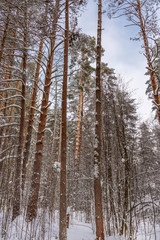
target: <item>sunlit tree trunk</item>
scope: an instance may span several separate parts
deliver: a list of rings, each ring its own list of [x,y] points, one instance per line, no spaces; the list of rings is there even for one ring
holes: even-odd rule
[[[101,168],[100,170],[101,162],[102,141],[101,125],[102,123],[101,117],[102,119],[101,112],[101,41],[102,21],[102,1],[100,0],[98,2],[98,18],[97,39],[97,48],[96,69],[96,116],[95,137],[95,144],[94,165],[94,186],[95,206],[95,212],[96,232],[96,240],[104,240],[104,236],[103,217],[102,199],[101,178]]]
[[[79,103],[78,118],[77,134],[76,143],[76,148],[75,159],[78,163],[79,166],[80,148],[81,142],[80,144],[81,138],[80,140],[81,136],[81,127],[82,123],[81,122],[83,107],[83,77],[84,73],[83,69],[84,61],[84,53],[82,49],[82,57],[81,72],[81,79],[80,88]]]
[[[61,164],[60,183],[60,210],[59,229],[59,239],[61,240],[65,240],[67,239],[67,235],[66,208],[66,159],[67,143],[66,134],[67,114],[67,85],[68,65],[68,49],[69,43],[68,45],[69,39],[69,1],[67,0],[65,2],[65,33],[64,52],[64,62],[63,77],[63,81],[62,100],[62,129],[61,148]]]
[[[56,38],[56,34],[58,17],[59,10],[60,0],[56,0],[55,8],[55,12],[53,22],[54,20],[53,31],[52,36],[50,42],[50,50],[51,50],[49,54],[46,72],[44,89],[43,94],[41,108],[40,120],[38,128],[37,140],[36,145],[36,149],[35,160],[33,166],[33,172],[31,182],[31,186],[28,204],[26,218],[27,221],[32,221],[37,215],[38,193],[39,195],[40,181],[41,170],[42,160],[42,156],[44,137],[44,132],[46,124],[47,114],[48,105],[49,101],[49,97],[51,82],[52,69],[54,54],[55,42]]]

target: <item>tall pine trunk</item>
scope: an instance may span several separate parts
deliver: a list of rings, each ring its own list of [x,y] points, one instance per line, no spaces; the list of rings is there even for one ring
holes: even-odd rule
[[[79,166],[80,163],[80,154],[81,138],[81,131],[82,119],[83,103],[83,80],[84,70],[83,72],[84,64],[84,52],[82,49],[82,55],[81,72],[81,78],[80,89],[79,102],[78,119],[77,133],[76,144],[76,148],[75,159],[77,162]]]
[[[151,83],[153,92],[154,100],[156,104],[157,108],[157,114],[159,123],[160,125],[160,100],[158,90],[158,83],[156,81],[156,77],[152,61],[150,52],[150,48],[148,43],[147,34],[146,36],[145,22],[144,22],[141,8],[141,4],[140,0],[137,0],[138,13],[140,22],[140,26],[143,38],[145,48],[145,52],[147,60],[148,67]]]
[[[24,189],[26,172],[26,168],[29,156],[30,146],[31,144],[32,132],[34,120],[34,116],[36,103],[38,88],[39,77],[41,61],[42,57],[43,43],[43,37],[41,37],[41,41],[40,41],[38,54],[36,70],[35,75],[35,79],[33,89],[32,97],[29,108],[28,118],[27,120],[24,138],[23,145],[23,150],[25,149],[24,153],[22,171],[22,190]],[[44,18],[44,22],[46,22],[48,9],[48,3],[46,0],[45,14]]]
[[[66,213],[66,153],[67,149],[66,134],[67,114],[67,85],[68,65],[68,56],[69,28],[69,5],[68,0],[66,0],[65,5],[65,33],[64,52],[64,62],[63,77],[63,81],[62,100],[62,129],[61,148],[61,164],[60,183],[60,210],[59,229],[59,240],[66,240],[67,238],[67,232]]]
[[[15,177],[14,190],[13,203],[13,207],[12,220],[14,220],[20,213],[20,206],[21,196],[20,192],[21,174],[21,163],[22,159],[23,139],[24,135],[25,115],[25,99],[26,79],[26,74],[27,54],[27,2],[25,1],[24,19],[25,23],[24,35],[23,42],[24,42],[23,51],[22,68],[23,72],[22,76],[22,80],[21,107],[20,125],[19,136],[19,143],[17,153],[16,165],[15,170]]]
[[[47,115],[47,111],[48,107],[50,90],[51,82],[52,69],[54,54],[55,43],[56,37],[57,26],[58,16],[59,10],[60,0],[56,0],[54,17],[53,21],[54,21],[53,31],[52,36],[50,42],[50,50],[51,50],[49,54],[46,72],[44,89],[43,94],[41,108],[40,121],[39,121],[37,138],[35,160],[33,166],[33,172],[31,182],[31,186],[28,204],[26,218],[27,221],[32,221],[37,215],[37,209],[38,199],[40,184],[41,167],[42,163],[42,156],[44,137],[44,132],[46,125]]]
[[[104,240],[104,236],[103,217],[102,198],[101,179],[101,168],[100,170],[101,163],[102,139],[101,126],[102,122],[101,109],[101,41],[102,21],[102,0],[98,0],[98,18],[97,39],[97,48],[96,69],[96,116],[95,137],[95,144],[94,165],[94,187],[95,207],[95,212],[96,232],[96,240]]]
[[[22,175],[22,189],[24,189],[25,180],[26,172],[26,167],[28,160],[30,147],[31,143],[32,131],[33,127],[34,117],[36,102],[38,86],[39,76],[40,69],[40,65],[42,54],[43,45],[43,41],[41,40],[39,47],[38,61],[35,75],[35,79],[34,84],[32,98],[29,109],[28,119],[28,123],[26,124],[25,137],[24,135],[23,145],[23,149],[25,148],[23,160]]]

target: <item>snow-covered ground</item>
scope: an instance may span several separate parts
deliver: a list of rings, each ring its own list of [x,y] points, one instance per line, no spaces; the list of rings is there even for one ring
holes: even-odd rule
[[[0,239],[5,240],[58,240],[59,231],[58,216],[58,212],[53,215],[48,216],[45,212],[41,212],[37,218],[36,222],[26,223],[25,219],[21,216],[20,216],[12,223],[9,218],[6,223],[4,216],[6,215],[0,215],[0,224],[2,227],[0,230]],[[71,218],[70,223],[69,229],[67,229],[67,240],[95,240],[95,233],[94,226],[90,223],[85,223],[83,215],[73,214]],[[157,225],[154,229],[147,221],[145,224],[145,231],[144,228],[144,224],[142,223],[139,224],[139,230],[134,240],[160,240],[160,229]],[[105,240],[125,240],[125,237],[115,236],[105,237]],[[7,231],[5,231],[5,226],[6,228]],[[2,235],[3,232],[3,237]]]

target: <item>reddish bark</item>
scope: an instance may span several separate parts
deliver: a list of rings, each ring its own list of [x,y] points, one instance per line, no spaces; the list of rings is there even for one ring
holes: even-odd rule
[[[101,181],[101,171],[100,167],[101,163],[102,139],[101,126],[102,122],[101,117],[102,119],[101,112],[101,41],[102,21],[102,0],[98,0],[98,18],[97,39],[97,48],[96,69],[96,128],[95,126],[96,143],[94,161],[95,172],[94,175],[94,186],[95,206],[95,212],[96,232],[96,240],[104,240],[104,234],[103,219],[102,198],[102,193],[100,179]]]
[[[5,80],[4,89],[7,87],[11,86],[10,85],[10,84],[6,82],[12,78],[12,71],[8,68],[10,67],[14,57],[14,51],[12,48],[11,52],[11,56],[12,54],[13,56],[7,63],[7,68],[5,76]],[[2,91],[1,97],[2,99],[0,103],[0,113],[4,104],[4,116],[6,116],[7,112],[7,110],[8,100],[4,101],[4,103],[3,104],[3,99],[5,96],[5,91]],[[10,124],[11,123],[14,110],[15,106],[14,106],[16,101],[16,97],[14,97],[13,100],[13,106],[11,107],[10,118],[9,116],[8,124]],[[8,141],[8,138],[9,137],[5,138],[2,148],[3,151],[7,145]],[[6,131],[5,135],[9,135],[10,130],[11,126],[9,125]],[[0,136],[4,135],[3,134],[4,129],[3,126],[0,130]],[[1,161],[0,164],[0,172],[1,172],[3,165],[3,161]],[[16,37],[17,33],[17,29],[16,29],[13,34],[13,38]],[[19,82],[18,80],[16,87],[18,89],[19,87]],[[2,143],[2,138],[0,138],[0,148]],[[16,96],[18,91],[16,91],[15,94]],[[1,158],[5,157],[2,154]],[[10,45],[13,47],[14,47],[14,44]],[[6,94],[6,98],[8,96],[7,92]],[[21,65],[21,71],[22,69],[22,63]],[[19,14],[19,12],[16,13]]]
[[[80,143],[81,139],[81,125],[82,125],[81,121],[83,108],[82,109],[83,101],[83,76],[84,72],[83,74],[84,57],[84,53],[82,50],[82,57],[81,72],[81,81],[80,88],[79,103],[78,118],[77,134],[76,144],[76,148],[75,159],[78,163],[79,166],[80,160],[80,149],[81,141]]]
[[[156,76],[154,70],[154,69],[151,58],[151,54],[150,54],[148,41],[145,28],[145,24],[143,18],[142,13],[140,0],[137,0],[137,4],[139,17],[140,21],[140,27],[142,32],[144,44],[145,46],[145,51],[147,60],[148,68],[150,76],[151,83],[154,97],[154,100],[157,106],[157,113],[159,124],[160,122],[160,100],[158,90],[158,85],[156,81]]]
[[[22,172],[22,189],[24,189],[25,180],[26,172],[26,167],[28,160],[30,147],[31,143],[32,131],[33,127],[34,117],[36,102],[38,86],[39,76],[40,69],[40,65],[42,54],[43,45],[43,41],[41,41],[39,47],[38,61],[35,76],[34,86],[33,90],[32,99],[30,104],[28,117],[28,121],[26,125],[25,136],[24,135],[23,146],[23,151],[25,146],[25,148],[23,161]]]
[[[65,33],[64,52],[64,62],[63,77],[63,81],[62,100],[62,129],[61,148],[61,164],[60,183],[60,210],[59,229],[59,239],[62,240],[66,240],[67,238],[67,231],[66,212],[66,153],[67,149],[66,134],[67,114],[67,85],[68,65],[68,53],[69,27],[69,5],[68,0],[66,0],[65,5]]]
[[[60,1],[61,0],[56,0],[55,12],[53,20],[54,21],[53,32],[50,43],[51,45],[51,51],[48,60],[45,79],[45,83],[42,100],[41,111],[40,118],[40,122],[38,128],[35,159],[33,166],[33,172],[31,182],[31,187],[26,217],[26,221],[32,221],[37,215],[37,208],[38,198],[40,183],[41,166],[42,162],[43,141],[44,139],[44,132],[46,124],[47,114],[48,105],[51,81],[52,68],[54,55],[54,51],[56,36],[57,25]]]
[[[20,195],[21,169],[22,152],[23,146],[24,129],[25,121],[25,98],[26,80],[26,73],[27,55],[27,49],[26,51],[27,45],[27,27],[24,32],[24,40],[23,38],[24,44],[22,64],[23,73],[22,75],[22,79],[21,106],[20,126],[19,135],[19,144],[17,152],[17,157],[16,161],[15,174],[14,193],[13,200],[13,207],[12,220],[14,220],[20,213],[20,201],[21,195]],[[25,26],[27,26],[27,6],[25,6],[24,17],[25,22]]]
[[[38,90],[38,86],[40,69],[41,60],[42,56],[43,44],[43,38],[42,38],[39,45],[39,49],[37,61],[37,65],[36,69],[34,85],[33,90],[32,97],[29,108],[28,120],[26,124],[25,135],[24,134],[23,148],[24,154],[22,170],[22,190],[24,189],[25,179],[27,169],[26,168],[29,156],[29,152],[31,143],[32,131],[33,127],[34,117],[36,102],[37,94]],[[46,0],[45,14],[44,18],[44,22],[46,22],[47,15],[48,9],[48,3]],[[25,147],[25,152],[24,150]]]
[[[6,81],[10,79],[11,79],[12,75],[11,70],[8,68],[11,66],[11,62],[13,61],[14,56],[14,50],[12,49],[10,54],[12,55],[10,56],[13,56],[11,59],[11,61],[10,59],[7,63],[8,70],[7,68],[5,78]],[[8,34],[7,33],[8,25],[7,28],[4,32],[3,40],[2,41],[0,55],[1,55],[0,60],[1,63],[1,59],[3,52],[5,41],[6,36],[4,36]],[[5,93],[5,91],[2,91],[1,95],[1,99],[2,99],[0,102],[0,113],[3,105],[3,100]],[[13,33],[13,38],[16,37],[17,33],[17,28]],[[4,86],[4,90],[7,86],[7,85],[5,82]],[[11,47],[14,47],[14,44],[11,44]],[[17,11],[17,16],[19,13],[19,11]]]
[[[10,12],[10,8],[7,16],[7,17],[5,26],[2,40],[0,52],[0,64],[2,59],[5,43],[7,35],[7,33],[9,25],[9,22],[10,18],[9,20]]]

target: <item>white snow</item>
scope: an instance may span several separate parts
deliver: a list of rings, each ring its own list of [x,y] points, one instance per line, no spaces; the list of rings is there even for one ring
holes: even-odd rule
[[[94,234],[92,229],[91,224],[78,222],[79,221],[75,221],[70,225],[70,229],[69,227],[67,234],[68,235],[67,239],[70,240],[94,240],[95,238],[95,234]]]
[[[0,237],[0,239],[4,240],[58,240],[59,238],[59,229],[58,216],[58,212],[56,212],[52,218],[46,214],[42,210],[41,214],[37,217],[37,221],[35,222],[30,223],[26,223],[25,219],[21,216],[20,216],[12,222],[10,218],[6,233],[4,237]],[[93,240],[95,239],[95,235],[93,231],[91,223],[80,222],[79,220],[71,219],[70,222],[69,229],[67,229],[67,240]],[[0,236],[2,235],[1,231],[5,232],[4,228],[3,230],[0,230]],[[0,221],[3,226],[1,217]]]
[[[5,240],[59,240],[59,224],[58,220],[59,216],[58,211],[52,214],[47,214],[45,210],[42,209],[39,213],[36,220],[31,223],[27,223],[24,218],[20,216],[12,222],[9,217],[7,222],[2,212],[0,215],[0,223],[2,227],[0,230],[0,239]],[[78,212],[72,212],[70,216],[70,220],[69,229],[67,229],[67,240],[96,240],[95,231],[95,227],[93,224],[85,222],[85,214]],[[148,220],[145,223],[145,231],[144,228],[144,223],[141,221],[139,225],[139,229],[134,239],[139,240],[160,240],[160,227],[156,224],[155,230]],[[128,240],[121,236],[107,236],[104,240]],[[1,236],[3,232],[3,237]],[[7,226],[7,229],[4,227]],[[155,237],[156,234],[156,239]]]

